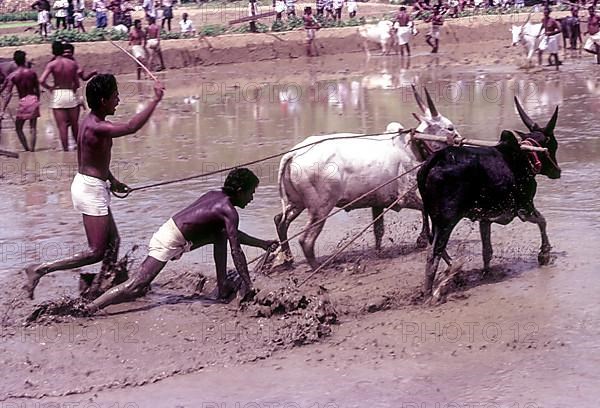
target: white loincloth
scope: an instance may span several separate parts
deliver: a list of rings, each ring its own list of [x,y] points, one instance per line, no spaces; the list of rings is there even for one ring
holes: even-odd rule
[[[439,25],[432,25],[431,30],[428,35],[435,39],[439,40],[440,38],[441,26]]]
[[[71,194],[74,209],[86,215],[93,216],[103,216],[108,215],[111,199],[108,181],[103,180],[90,176],[77,173],[71,185]]]
[[[153,38],[147,40],[147,44],[148,48],[155,50],[159,49],[160,43],[159,44],[159,39],[155,38]]]
[[[49,23],[49,13],[47,10],[43,10],[38,12],[37,21],[38,24],[45,24]]]
[[[140,59],[145,59],[146,57],[146,51],[144,47],[140,45],[133,45],[132,48],[132,53],[135,58]]]
[[[558,39],[559,35],[555,35],[551,36],[544,35],[541,40],[539,46],[539,50],[544,51],[550,53],[558,53],[559,51],[559,43]]]
[[[397,29],[397,34],[398,44],[400,45],[404,45],[409,43],[412,33],[412,28],[409,24],[409,26],[399,26]]]
[[[590,36],[586,39],[586,41],[583,49],[594,52],[596,51],[596,47],[595,46],[596,44],[600,45],[600,32]]]
[[[75,93],[72,89],[54,89],[52,92],[52,99],[50,105],[52,109],[69,109],[77,107],[79,105],[79,101]]]
[[[157,232],[153,234],[149,244],[149,250],[148,255],[161,262],[167,262],[171,260],[176,260],[180,258],[184,252],[189,252],[193,243],[187,241],[171,217],[170,219],[161,226]]]

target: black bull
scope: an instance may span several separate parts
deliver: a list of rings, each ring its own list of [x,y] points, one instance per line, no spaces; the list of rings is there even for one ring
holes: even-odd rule
[[[548,264],[551,246],[546,233],[546,221],[533,202],[537,186],[535,179],[536,174],[543,174],[552,179],[560,178],[561,171],[556,161],[557,143],[554,134],[558,113],[558,106],[546,127],[541,128],[529,118],[515,98],[518,111],[530,132],[516,135],[512,132],[503,130],[499,145],[492,147],[449,147],[435,153],[425,163],[417,175],[418,187],[423,200],[424,208],[432,223],[430,246],[428,251],[424,289],[425,296],[431,296],[438,263],[442,257],[450,266],[452,261],[446,252],[447,243],[454,228],[463,217],[479,222],[483,249],[484,271],[488,270],[492,256],[491,235],[491,222],[507,225],[516,217],[537,224],[540,230],[542,243],[538,259],[540,264]],[[547,148],[547,152],[528,152],[521,150],[518,138],[525,144]]]

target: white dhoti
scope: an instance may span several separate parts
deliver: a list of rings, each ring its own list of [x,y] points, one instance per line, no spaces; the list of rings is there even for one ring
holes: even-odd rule
[[[397,34],[398,44],[400,45],[404,45],[409,43],[411,35],[412,35],[412,27],[410,26],[399,26],[397,29]]]
[[[79,100],[75,93],[72,89],[54,89],[52,92],[52,99],[50,105],[52,109],[68,109],[77,107],[79,104]]]
[[[102,180],[98,178],[77,173],[71,185],[71,194],[74,209],[86,215],[93,216],[103,216],[108,215],[111,198],[108,181]]]
[[[147,45],[149,49],[155,50],[159,49],[160,44],[159,39],[153,38],[148,40],[147,41]]]
[[[157,232],[153,234],[149,244],[149,250],[148,255],[161,262],[167,262],[171,260],[176,260],[180,258],[184,252],[189,252],[193,243],[187,241],[171,217],[170,219],[161,226]]]
[[[428,35],[433,38],[438,40],[440,39],[441,27],[440,25],[432,25],[431,30]]]
[[[596,45],[600,45],[600,32],[593,35],[591,35],[587,38],[583,48],[588,51],[596,52]]]
[[[49,22],[49,13],[47,10],[43,10],[38,12],[37,21],[38,24],[48,24]]]
[[[135,58],[140,59],[145,59],[146,57],[146,51],[144,47],[140,45],[133,45],[132,48],[132,53]]]
[[[558,53],[559,51],[559,35],[555,35],[551,36],[544,35],[541,40],[539,45],[539,49],[546,52],[551,53]]]

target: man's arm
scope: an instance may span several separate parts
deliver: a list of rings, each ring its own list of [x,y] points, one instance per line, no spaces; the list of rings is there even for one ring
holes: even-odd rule
[[[49,85],[46,81],[47,81],[49,75],[52,71],[52,63],[48,63],[50,64],[47,64],[40,78],[40,85],[45,88],[49,90],[53,90],[54,87]]]
[[[40,98],[40,85],[38,79],[37,74],[34,74],[34,91],[35,95],[38,97],[38,101]]]
[[[260,239],[249,235],[243,232],[238,230],[238,236],[240,244],[255,247],[261,248],[266,250],[272,245],[278,244],[278,241],[274,240],[269,241]]]
[[[6,109],[12,97],[13,86],[14,86],[11,75],[9,75],[6,80],[5,83],[8,89],[7,90],[7,94],[6,94],[4,102],[0,116],[3,116]]]
[[[160,83],[155,82],[154,91],[155,89],[155,96],[152,101],[148,104],[144,110],[135,115],[126,123],[120,123],[102,122],[96,126],[94,130],[100,135],[103,136],[115,138],[124,136],[129,134],[133,134],[143,127],[148,120],[163,96],[164,89]]]
[[[224,218],[226,234],[230,245],[232,258],[237,271],[242,279],[245,290],[241,290],[242,299],[246,293],[252,289],[252,283],[248,271],[247,262],[244,254],[241,248],[240,241],[238,237],[238,233],[239,217],[235,209],[231,208],[224,209]]]

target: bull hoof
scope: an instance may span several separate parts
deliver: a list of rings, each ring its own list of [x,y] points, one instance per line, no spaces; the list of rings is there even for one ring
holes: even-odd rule
[[[550,262],[551,257],[549,251],[540,251],[538,255],[538,262],[540,266],[548,265]]]
[[[423,249],[427,247],[429,243],[429,242],[428,238],[422,235],[420,235],[417,240],[416,243],[416,247],[419,249]]]

